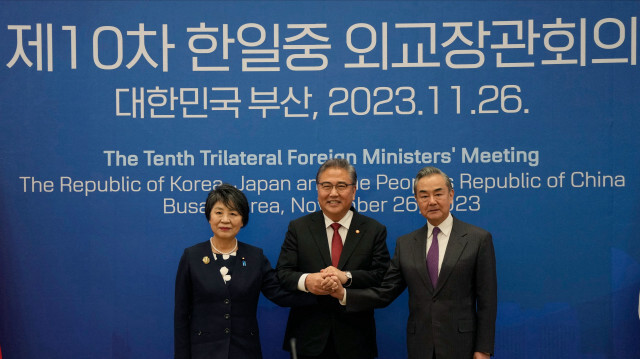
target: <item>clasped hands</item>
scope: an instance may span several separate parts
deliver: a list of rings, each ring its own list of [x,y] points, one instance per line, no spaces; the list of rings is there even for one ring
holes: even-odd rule
[[[330,266],[317,273],[311,273],[306,276],[305,283],[306,289],[310,292],[316,295],[330,295],[338,299],[343,299],[344,291],[343,285],[347,280],[346,274],[332,266]]]

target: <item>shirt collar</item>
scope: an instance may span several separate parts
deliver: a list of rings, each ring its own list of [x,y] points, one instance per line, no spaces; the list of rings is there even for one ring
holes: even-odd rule
[[[449,237],[451,233],[453,224],[453,218],[450,212],[448,216],[440,225],[436,226],[440,229],[440,233],[442,233]],[[434,226],[427,222],[428,226],[428,237],[432,235],[432,233]]]
[[[344,227],[348,229],[352,220],[353,216],[353,211],[349,210],[342,219],[337,222],[335,222],[328,217],[323,213],[325,224],[325,228],[327,228],[332,225],[331,224],[335,223],[339,223]]]

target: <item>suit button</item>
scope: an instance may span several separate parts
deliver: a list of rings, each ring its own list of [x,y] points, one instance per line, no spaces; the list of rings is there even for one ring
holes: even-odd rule
[[[229,315],[228,313],[224,315],[225,320],[226,319],[230,319],[230,313]]]
[[[231,330],[229,328],[225,328],[225,331],[224,329],[225,334],[229,334]]]
[[[225,299],[224,302],[224,304],[229,304],[230,302],[230,300],[229,299]]]

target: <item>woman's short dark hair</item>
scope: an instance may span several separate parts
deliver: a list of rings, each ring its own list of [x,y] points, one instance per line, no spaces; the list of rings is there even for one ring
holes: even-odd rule
[[[246,226],[249,220],[249,206],[247,198],[242,191],[238,190],[235,186],[225,183],[224,183],[209,192],[205,206],[205,215],[208,222],[210,219],[210,214],[214,205],[219,202],[223,203],[227,207],[232,210],[238,211],[242,217],[243,226]]]

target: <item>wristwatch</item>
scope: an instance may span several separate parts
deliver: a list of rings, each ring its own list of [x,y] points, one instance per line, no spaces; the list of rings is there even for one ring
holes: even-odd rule
[[[352,283],[352,275],[350,271],[346,271],[345,274],[347,278],[346,282],[344,283],[343,287],[349,287]]]

